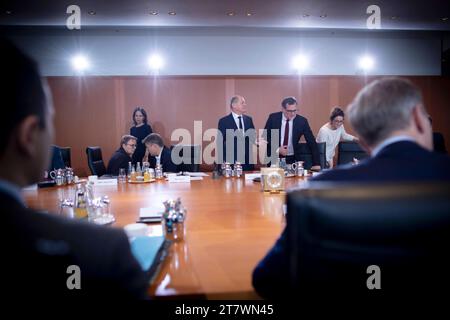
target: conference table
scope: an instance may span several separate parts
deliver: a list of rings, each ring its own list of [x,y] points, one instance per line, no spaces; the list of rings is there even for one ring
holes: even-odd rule
[[[285,224],[283,209],[286,193],[271,194],[261,191],[261,184],[244,178],[226,178],[212,179],[211,172],[202,180],[180,183],[175,183],[162,180],[146,184],[119,183],[115,185],[95,187],[96,196],[106,195],[110,198],[111,208],[117,221],[111,227],[123,227],[138,220],[140,208],[145,208],[161,204],[164,200],[180,198],[187,211],[184,240],[171,244],[167,255],[149,287],[149,294],[156,299],[187,298],[228,299],[254,299],[258,297],[251,284],[251,276],[254,268],[272,246],[280,234]],[[74,198],[75,186],[61,186],[27,191],[23,191],[26,203],[33,208],[58,213],[60,200],[67,198]],[[301,177],[285,178],[285,188],[300,186],[305,180]],[[162,223],[150,223],[149,228],[149,235],[162,235]]]

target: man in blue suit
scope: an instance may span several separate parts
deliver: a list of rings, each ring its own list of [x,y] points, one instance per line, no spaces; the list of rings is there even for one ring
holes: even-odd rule
[[[418,182],[437,181],[450,182],[450,158],[445,155],[433,153],[432,131],[424,105],[420,91],[409,81],[398,78],[386,78],[373,82],[361,90],[348,108],[348,114],[350,122],[362,143],[372,156],[362,161],[358,165],[338,167],[320,174],[311,180],[318,181],[391,182],[414,181]],[[287,233],[286,228],[274,246],[262,261],[257,266],[253,274],[253,285],[258,293],[265,297],[272,297],[285,291],[289,286],[289,258],[290,252],[287,251]]]
[[[256,140],[256,131],[251,117],[244,114],[247,113],[246,102],[243,96],[237,95],[232,97],[230,103],[231,113],[228,115],[220,119],[218,123],[218,129],[222,136],[222,143],[220,143],[220,138],[217,146],[218,150],[218,161],[228,162],[233,164],[239,161],[242,165],[243,170],[254,170],[254,160],[252,154],[252,148]]]
[[[277,158],[286,158],[286,163],[290,164],[298,160],[295,153],[296,149],[301,137],[304,136],[312,154],[313,162],[312,170],[320,170],[319,150],[314,136],[309,125],[308,120],[304,117],[297,114],[298,108],[297,100],[293,97],[286,97],[281,104],[281,110],[282,111],[270,114],[265,126],[264,137],[267,142],[267,157],[272,161]],[[278,138],[274,138],[272,142],[272,135],[274,132],[278,132]],[[272,154],[272,149],[276,149],[276,154]],[[275,145],[272,144],[273,141]]]

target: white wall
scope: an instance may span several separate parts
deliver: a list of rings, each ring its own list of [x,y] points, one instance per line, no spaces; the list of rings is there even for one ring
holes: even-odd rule
[[[311,65],[306,74],[315,75],[351,75],[360,74],[356,62],[359,56],[369,52],[376,60],[376,68],[369,74],[388,75],[440,75],[441,44],[439,34],[430,32],[347,31],[311,30],[306,31],[274,29],[211,28],[121,29],[84,29],[77,31],[47,28],[43,30],[30,29],[12,30],[2,30],[1,33],[8,35],[37,60],[40,64],[43,74],[49,76],[69,76],[75,74],[70,65],[70,57],[79,52],[85,53],[92,61],[92,68],[86,75],[148,75],[147,60],[151,52],[159,52],[166,60],[165,68],[159,74],[164,75],[287,75],[296,73],[291,66],[292,57],[301,51],[310,56]]]

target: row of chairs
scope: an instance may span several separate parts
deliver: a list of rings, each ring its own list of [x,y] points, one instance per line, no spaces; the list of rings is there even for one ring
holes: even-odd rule
[[[350,141],[352,142],[340,142],[338,145],[338,154],[337,165],[347,164],[352,162],[353,158],[360,160],[366,158],[368,155],[361,147],[357,142]],[[299,156],[299,160],[304,162],[304,167],[309,170],[313,164],[312,154],[310,149],[307,143],[299,143],[296,147],[296,152]],[[325,169],[326,159],[326,142],[317,143],[319,151],[320,163],[321,167]]]
[[[190,149],[190,163],[182,163],[177,166],[177,171],[199,172],[201,166],[199,165],[201,157],[200,152],[200,145],[174,145],[176,146],[171,146],[171,150],[175,150],[176,154],[179,154],[181,158],[185,152]],[[106,174],[106,168],[103,160],[101,148],[97,146],[93,147],[87,147],[86,150],[88,161],[88,165],[93,175],[101,176]]]
[[[352,162],[353,158],[360,160],[367,157],[369,155],[355,142],[341,142],[338,146],[338,157],[337,164],[339,165]],[[175,145],[170,148],[182,156],[187,149],[190,149],[191,155],[191,164],[181,163],[177,168],[178,171],[198,172],[201,169],[199,165],[201,157],[199,145]],[[102,154],[101,148],[97,146],[86,147],[86,152],[88,160],[88,164],[91,174],[101,176],[106,174],[106,169]],[[312,154],[309,147],[306,143],[301,143],[297,146],[299,155],[301,161],[304,161],[304,166],[307,170],[313,165]],[[71,167],[71,147],[59,147],[65,164],[67,167]],[[320,158],[320,163],[323,169],[325,166],[326,161],[325,152],[325,143],[318,143]]]

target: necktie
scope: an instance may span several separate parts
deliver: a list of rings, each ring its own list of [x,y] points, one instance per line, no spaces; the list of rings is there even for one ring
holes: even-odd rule
[[[238,116],[239,122],[239,129],[243,130],[241,129],[243,129],[242,118],[241,116]]]
[[[286,122],[284,136],[283,142],[283,146],[288,146],[289,130],[289,119],[287,119]]]

